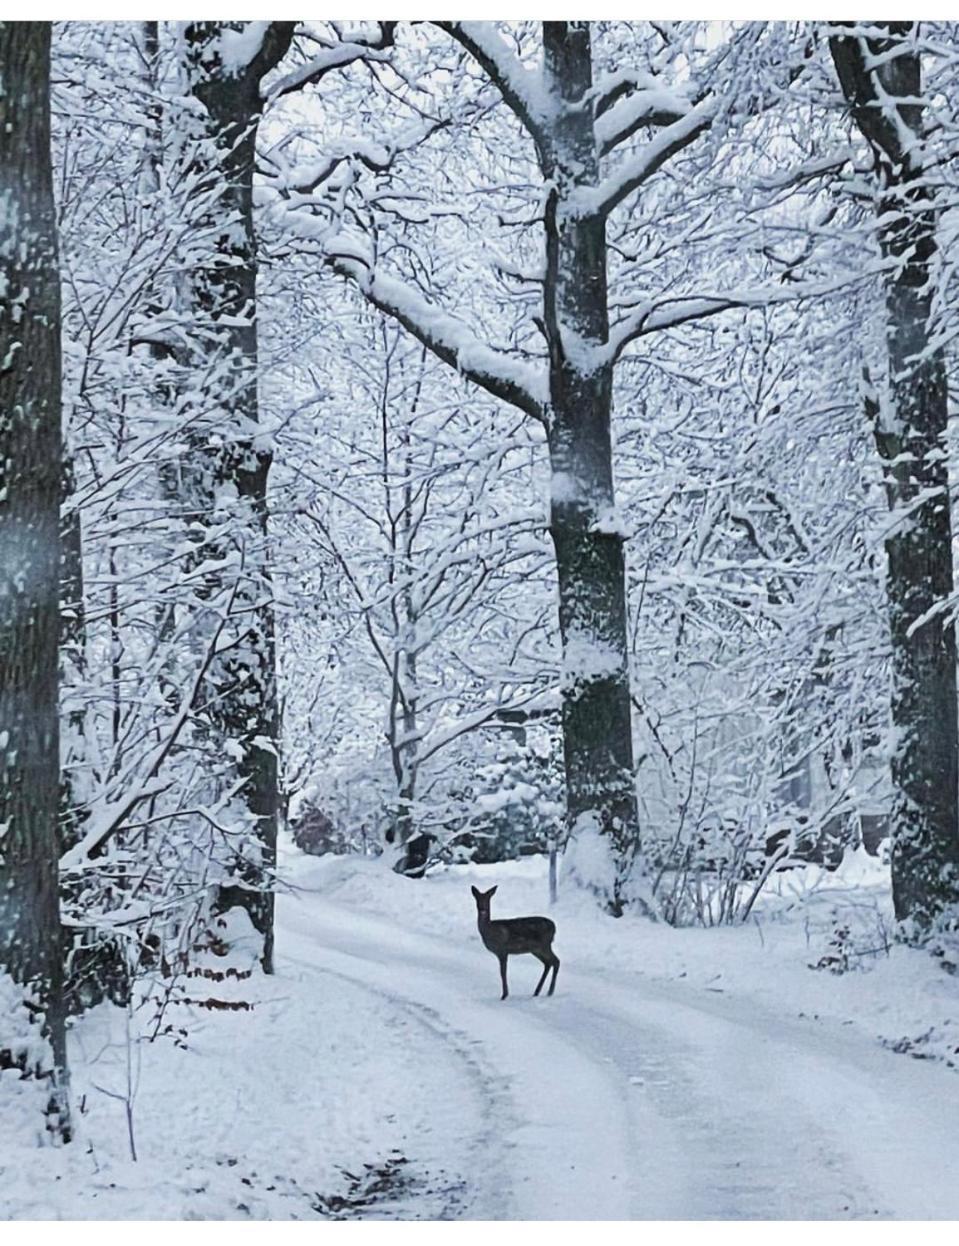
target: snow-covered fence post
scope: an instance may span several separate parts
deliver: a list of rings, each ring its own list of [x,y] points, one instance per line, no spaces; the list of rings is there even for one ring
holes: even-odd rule
[[[558,847],[555,834],[551,834],[549,838],[548,851],[549,904],[554,906],[558,898]]]

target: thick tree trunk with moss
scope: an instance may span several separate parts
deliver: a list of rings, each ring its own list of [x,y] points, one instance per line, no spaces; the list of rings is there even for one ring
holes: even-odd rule
[[[563,647],[563,731],[571,857],[581,881],[599,892],[612,913],[619,914],[630,897],[630,881],[639,860],[639,824],[634,780],[628,658],[624,545],[615,522],[611,435],[612,363],[605,352],[609,334],[605,216],[568,211],[569,197],[580,187],[597,185],[598,149],[591,109],[582,103],[592,84],[589,23],[544,23],[545,83],[558,108],[545,171],[552,184],[546,207],[546,271],[544,317],[550,353],[550,454],[552,474],[551,531],[557,558],[560,627]],[[641,880],[632,878],[634,892]]]
[[[0,473],[0,847],[0,970],[22,987],[25,1010],[41,1021],[50,1050],[37,1069],[34,1056],[0,1029],[0,1065],[13,1063],[50,1077],[48,1128],[63,1141],[70,1133],[58,887],[59,745],[58,670],[61,466],[61,381],[59,272],[50,151],[50,24],[34,22],[4,22],[0,24]]]
[[[884,266],[888,379],[883,396],[868,398],[878,449],[884,464],[886,490],[895,525],[886,543],[893,668],[892,713],[895,741],[891,767],[898,798],[893,811],[892,876],[895,911],[908,936],[920,937],[939,922],[959,919],[959,810],[957,806],[957,736],[956,639],[950,611],[942,609],[954,590],[947,436],[948,400],[944,348],[933,343],[931,321],[938,280],[935,204],[923,164],[924,138],[921,67],[913,23],[869,23],[870,38],[853,31],[831,36],[831,51],[853,119],[869,143],[875,159],[877,221]]]
[[[259,81],[282,59],[292,40],[294,23],[271,23],[253,54],[228,55],[229,39],[244,31],[248,23],[191,23],[186,30],[187,64],[191,93],[204,106],[204,129],[194,166],[205,192],[219,191],[212,209],[216,218],[202,223],[215,240],[209,264],[193,275],[198,317],[205,322],[204,364],[224,377],[226,391],[216,396],[223,419],[204,451],[210,523],[218,503],[235,490],[236,530],[241,533],[242,581],[232,609],[237,620],[235,643],[213,666],[207,700],[214,731],[235,752],[237,775],[245,781],[241,796],[257,829],[259,860],[240,865],[236,885],[222,890],[221,902],[243,905],[264,940],[263,969],[273,972],[273,900],[271,876],[275,861],[279,804],[277,747],[279,734],[272,590],[267,553],[267,485],[272,455],[256,441],[258,407],[256,299],[257,251],[252,212],[256,130],[263,104]],[[205,558],[229,554],[215,536],[205,548]]]

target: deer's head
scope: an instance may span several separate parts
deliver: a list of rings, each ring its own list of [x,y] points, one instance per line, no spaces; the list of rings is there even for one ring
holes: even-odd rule
[[[474,886],[470,887],[477,906],[477,911],[480,918],[490,918],[490,905],[492,897],[498,888],[495,885],[486,892],[481,892]]]

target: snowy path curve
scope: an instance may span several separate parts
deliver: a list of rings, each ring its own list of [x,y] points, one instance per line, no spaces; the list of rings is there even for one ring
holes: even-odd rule
[[[477,1219],[742,1219],[959,1218],[959,1188],[953,1176],[959,1149],[959,1096],[953,1074],[899,1057],[854,1037],[760,1013],[737,1001],[630,974],[594,974],[569,969],[566,957],[554,998],[529,998],[539,967],[527,957],[510,961],[511,998],[500,1003],[495,961],[478,945],[456,946],[302,891],[280,901],[278,955],[351,980],[428,1026],[445,1059],[458,1054],[463,1077],[477,1080],[487,1109],[457,1123],[460,1153],[455,1159],[472,1183],[463,1211]],[[443,1087],[427,1080],[423,1092],[442,1098]]]

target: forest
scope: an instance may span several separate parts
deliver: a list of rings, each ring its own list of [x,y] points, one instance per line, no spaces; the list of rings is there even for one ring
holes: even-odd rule
[[[959,1071],[959,729],[953,496],[959,486],[959,23],[944,21],[0,21],[0,1219],[958,1219]]]

